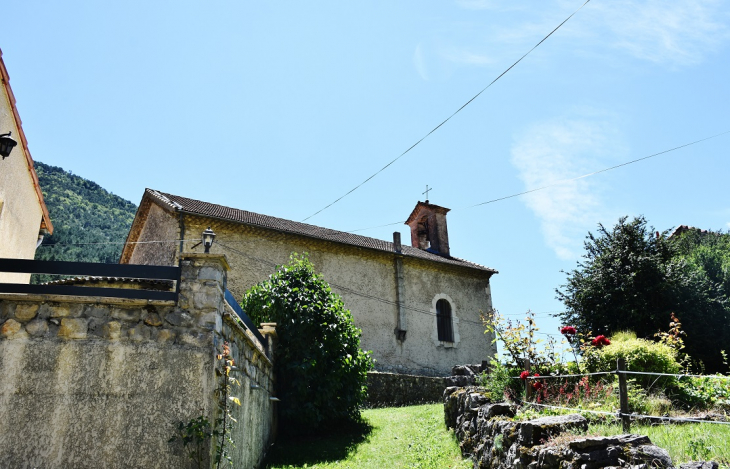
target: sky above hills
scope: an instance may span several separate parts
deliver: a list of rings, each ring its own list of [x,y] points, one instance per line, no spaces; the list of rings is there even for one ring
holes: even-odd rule
[[[33,157],[92,180],[112,192],[138,204],[145,187],[301,222],[346,193],[412,146],[484,88],[583,4],[583,0],[509,1],[459,0],[439,2],[406,1],[340,2],[14,2],[4,6],[0,43]],[[556,333],[558,322],[548,314],[562,309],[553,292],[581,257],[583,238],[600,223],[611,227],[621,215],[643,215],[660,231],[684,224],[710,229],[730,228],[728,189],[730,134],[581,179],[574,178],[673,148],[730,130],[730,4],[719,0],[592,0],[533,52],[430,136],[364,185],[306,222],[344,231],[390,240],[395,229],[409,239],[404,222],[428,185],[430,202],[453,209],[448,218],[452,254],[499,270],[492,283],[495,308],[516,319],[533,309],[543,332]],[[571,179],[547,189],[487,204],[478,204]]]

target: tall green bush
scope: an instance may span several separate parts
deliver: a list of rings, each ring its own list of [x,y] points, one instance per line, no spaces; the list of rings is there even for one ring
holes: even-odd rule
[[[372,367],[371,353],[360,350],[360,330],[355,327],[351,313],[345,307],[341,298],[332,291],[321,275],[315,274],[313,265],[306,256],[292,254],[289,264],[282,266],[267,280],[252,287],[243,297],[242,307],[255,323],[277,322],[278,343],[273,360],[277,383],[277,395],[281,400],[279,407],[282,433],[299,433],[319,428],[326,424],[357,419],[367,392],[366,381],[367,373]]]

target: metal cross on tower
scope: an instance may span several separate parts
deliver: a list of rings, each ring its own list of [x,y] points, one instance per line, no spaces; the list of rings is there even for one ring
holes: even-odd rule
[[[428,187],[430,186],[426,185],[426,191],[425,191],[421,194],[425,194],[426,196],[426,201],[428,201],[429,197],[429,191],[433,189]]]

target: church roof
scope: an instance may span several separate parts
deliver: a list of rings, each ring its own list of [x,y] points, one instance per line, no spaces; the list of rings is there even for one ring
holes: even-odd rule
[[[223,220],[313,238],[391,253],[396,252],[394,243],[378,239],[330,229],[308,224],[247,211],[165,193],[146,188],[146,195],[150,195],[160,203],[164,204],[173,210],[195,215]],[[485,266],[454,257],[440,255],[414,247],[403,245],[401,253],[405,256],[494,273],[498,271]]]

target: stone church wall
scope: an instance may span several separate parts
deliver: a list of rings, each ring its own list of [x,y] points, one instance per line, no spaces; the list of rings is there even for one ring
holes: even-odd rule
[[[239,299],[250,286],[266,279],[274,272],[275,266],[287,263],[291,252],[307,253],[314,266],[343,298],[346,306],[353,314],[357,326],[362,329],[361,348],[372,351],[377,371],[430,376],[449,376],[452,366],[459,363],[480,363],[497,352],[480,322],[480,313],[491,310],[492,306],[488,279],[484,275],[463,269],[407,257],[402,257],[404,278],[407,332],[405,342],[398,341],[394,332],[398,315],[395,270],[395,254],[366,249],[201,217],[185,216],[186,238],[193,239],[210,225],[218,236],[210,251],[227,255],[231,265],[228,280],[229,290]],[[439,342],[436,333],[436,301],[440,298],[447,298],[453,307],[455,340],[453,344]],[[185,249],[190,250],[192,243],[185,243]]]
[[[228,341],[237,365],[241,387],[233,391],[243,404],[233,410],[239,423],[232,435],[236,445],[233,455],[235,467],[256,467],[261,461],[275,430],[272,364],[261,345],[235,321],[223,297],[226,282],[225,259],[214,255],[192,255],[183,259],[181,293],[178,302],[49,296],[45,295],[0,295],[0,463],[0,467],[27,468],[108,468],[193,467],[179,443],[168,444],[178,422],[205,415],[212,421],[216,418],[214,358],[224,341]]]

